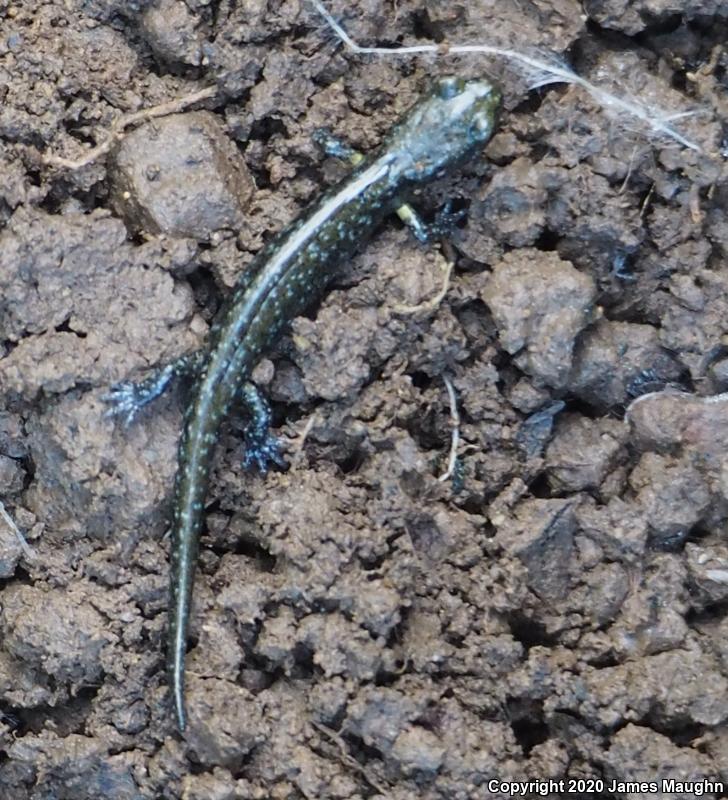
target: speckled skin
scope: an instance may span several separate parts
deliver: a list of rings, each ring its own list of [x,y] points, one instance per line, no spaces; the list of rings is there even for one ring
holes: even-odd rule
[[[264,350],[276,339],[282,327],[318,299],[337,265],[365,242],[384,218],[399,205],[415,185],[425,183],[474,155],[492,135],[501,94],[485,80],[440,79],[429,94],[422,98],[393,129],[378,150],[364,160],[347,179],[327,192],[262,250],[241,279],[213,327],[206,359],[187,413],[179,450],[179,465],[176,482],[171,557],[171,603],[169,633],[169,671],[178,726],[183,731],[187,723],[184,701],[184,668],[189,613],[212,456],[221,423]]]

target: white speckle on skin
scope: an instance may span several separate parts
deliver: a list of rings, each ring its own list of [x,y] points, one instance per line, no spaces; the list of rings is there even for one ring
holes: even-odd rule
[[[232,303],[227,305],[219,326],[216,321],[213,349],[197,386],[197,395],[188,409],[180,453],[175,510],[173,596],[175,600],[170,629],[170,641],[174,670],[174,690],[180,698],[193,565],[192,558],[204,511],[204,488],[220,420],[227,411],[228,402],[248,378],[253,364],[265,346],[311,294],[324,285],[326,274],[340,252],[351,252],[346,243],[358,241],[372,227],[385,205],[375,199],[386,190],[388,205],[396,188],[390,174],[398,154],[389,152],[373,161],[335,191],[327,193],[311,212],[299,219],[276,241],[277,247],[267,246],[234,291]],[[259,410],[266,413],[266,406],[261,403]]]

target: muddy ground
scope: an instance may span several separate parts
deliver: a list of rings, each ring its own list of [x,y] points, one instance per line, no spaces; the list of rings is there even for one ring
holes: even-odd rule
[[[667,110],[702,109],[680,127],[703,152],[651,137],[633,120],[607,115],[583,89],[555,85],[528,91],[529,78],[500,63],[472,58],[378,59],[344,53],[305,2],[0,0],[0,498],[36,552],[30,559],[6,524],[0,524],[0,799],[25,800],[304,798],[506,798],[492,780],[597,779],[590,797],[643,797],[611,781],[728,781],[728,395],[728,176],[724,160],[728,144],[728,11],[720,0],[409,2],[329,3],[352,35],[366,43],[482,41],[564,54],[580,74]],[[361,150],[370,150],[434,75],[454,73],[500,80],[506,97],[500,128],[483,157],[424,191],[415,203],[429,215],[448,197],[468,213],[446,248],[420,246],[394,219],[347,265],[319,308],[298,320],[254,375],[270,395],[290,468],[264,477],[244,472],[240,419],[227,423],[218,450],[199,565],[189,659],[189,731],[181,738],[173,725],[164,672],[168,549],[167,524],[185,387],[172,392],[128,426],[104,415],[108,386],[201,346],[220,301],[262,243],[347,169],[311,144],[312,131],[324,124]],[[129,131],[109,151],[86,157],[122,115],[207,89],[202,99]],[[453,429],[445,378],[457,392],[461,436],[457,474],[442,482]],[[446,257],[456,260],[445,296]]]

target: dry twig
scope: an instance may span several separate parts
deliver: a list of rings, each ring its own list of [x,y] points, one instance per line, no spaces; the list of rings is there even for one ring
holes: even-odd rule
[[[50,154],[44,154],[42,159],[44,164],[75,171],[91,163],[109,151],[116,141],[122,138],[127,128],[148,120],[165,116],[179,112],[198,102],[215,97],[218,91],[217,87],[211,86],[176,99],[123,115],[113,123],[106,138],[78,159],[68,159]]]
[[[391,305],[392,311],[398,314],[405,315],[415,314],[424,311],[431,311],[436,308],[440,304],[447,293],[449,288],[451,274],[454,265],[453,261],[441,256],[441,267],[443,274],[442,285],[440,289],[432,298],[415,305],[409,305],[397,303]]]
[[[310,720],[310,723],[313,727],[338,746],[340,753],[341,761],[351,768],[358,772],[370,785],[374,789],[382,795],[386,797],[387,792],[369,773],[360,763],[350,755],[346,744],[342,738],[337,732],[314,720]]]
[[[35,551],[27,541],[15,522],[5,508],[2,502],[0,502],[0,518],[2,518],[14,534],[23,552],[27,559],[32,560],[36,559],[37,555]]]
[[[454,473],[457,461],[457,456],[460,438],[460,418],[457,406],[457,398],[453,384],[447,376],[443,374],[443,381],[445,384],[448,395],[450,408],[450,414],[452,425],[450,454],[446,471],[438,477],[438,482],[446,482]]]

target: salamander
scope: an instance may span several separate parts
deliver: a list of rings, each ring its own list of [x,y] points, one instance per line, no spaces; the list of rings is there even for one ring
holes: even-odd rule
[[[207,348],[170,364],[140,383],[121,382],[106,397],[113,405],[110,413],[123,414],[129,423],[138,410],[162,393],[175,377],[185,373],[197,376],[180,441],[173,507],[168,645],[169,678],[178,728],[183,732],[186,726],[184,673],[191,600],[212,457],[222,421],[236,400],[242,400],[253,418],[246,431],[246,465],[257,464],[263,473],[269,461],[282,462],[277,445],[268,432],[270,409],[249,378],[259,358],[279,335],[283,327],[318,299],[339,263],[354,253],[374,232],[388,214],[398,209],[422,241],[431,232],[403,202],[414,190],[473,158],[493,134],[501,99],[500,91],[486,80],[449,77],[436,80],[431,90],[410,108],[373,153],[361,159],[345,179],[322,194],[302,214],[267,243],[241,277],[214,322]],[[437,233],[454,217],[445,209],[434,229]]]

